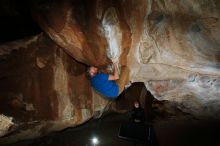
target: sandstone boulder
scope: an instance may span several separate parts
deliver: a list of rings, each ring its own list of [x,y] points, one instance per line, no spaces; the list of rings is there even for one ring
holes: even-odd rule
[[[51,131],[55,131],[81,124],[93,117],[95,112],[104,108],[107,102],[106,100],[98,95],[91,89],[89,81],[85,76],[85,66],[75,60],[67,54],[46,35],[43,33],[36,36],[4,44],[0,46],[0,81],[0,112],[7,116],[14,118],[8,121],[9,124],[0,125],[1,129],[2,129],[1,136],[9,134],[3,138],[1,138],[0,143],[10,143],[22,139],[32,138],[44,135]]]
[[[68,0],[56,2],[46,1],[39,0],[33,4],[35,9],[33,13],[37,21],[48,35],[58,44],[78,61],[99,66],[108,64],[108,58],[120,57],[120,61],[122,65],[127,65],[131,69],[130,80],[134,82],[144,82],[148,90],[159,100],[169,100],[175,102],[179,108],[185,111],[201,117],[203,116],[220,117],[219,113],[220,95],[220,72],[219,68],[220,64],[220,50],[219,46],[220,40],[219,30],[220,26],[219,18],[220,12],[220,4],[217,0],[173,1],[141,0],[137,1],[129,0],[107,0],[93,0],[89,1],[73,0]]]

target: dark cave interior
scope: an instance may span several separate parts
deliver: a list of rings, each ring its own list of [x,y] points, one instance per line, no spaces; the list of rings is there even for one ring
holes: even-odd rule
[[[35,35],[41,32],[42,31],[35,21],[33,20],[30,12],[31,10],[30,5],[28,0],[23,0],[19,1],[13,0],[1,0],[0,5],[0,42],[1,44],[7,42],[25,38],[26,37]]]

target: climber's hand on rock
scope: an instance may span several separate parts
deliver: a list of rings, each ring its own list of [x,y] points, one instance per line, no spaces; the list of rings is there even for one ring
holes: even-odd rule
[[[116,58],[112,59],[113,64],[118,64],[119,62],[119,58]]]

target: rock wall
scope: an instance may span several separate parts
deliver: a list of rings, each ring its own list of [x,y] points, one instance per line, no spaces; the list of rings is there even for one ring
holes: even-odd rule
[[[131,69],[130,80],[134,82],[144,82],[148,90],[159,100],[168,100],[176,102],[177,106],[186,112],[189,112],[200,117],[206,116],[219,117],[220,93],[220,72],[219,68],[220,64],[220,50],[219,46],[220,40],[219,30],[220,26],[219,20],[220,10],[220,4],[218,0],[188,0],[184,1],[162,0],[140,0],[136,1],[130,0],[94,0],[90,1],[84,0],[67,0],[60,2],[42,1],[40,0],[34,3],[34,14],[36,19],[43,29],[49,34],[52,39],[79,61],[88,64],[100,66],[108,64],[107,60],[119,56],[122,65],[127,65]]]
[[[219,104],[220,94],[219,85],[220,81],[219,58],[220,53],[219,42],[220,44],[219,29],[220,25],[219,20],[219,2],[202,0],[203,1],[180,1],[176,2],[172,1],[148,1],[148,6],[146,10],[146,14],[142,22],[142,33],[136,46],[132,48],[133,53],[128,54],[130,58],[134,52],[136,55],[134,61],[130,63],[135,64],[136,71],[134,70],[131,78],[135,81],[143,81],[146,86],[157,99],[162,100],[169,100],[175,102],[179,108],[186,112],[193,114],[200,118],[205,117],[212,117],[219,118]]]
[[[89,81],[85,76],[85,65],[78,62],[69,56],[46,35],[43,33],[36,36],[21,40],[4,44],[0,46],[0,96],[0,112],[9,117],[12,121],[8,127],[1,136],[9,134],[3,138],[1,138],[0,143],[5,143],[14,142],[20,139],[33,138],[37,136],[41,136],[49,132],[63,129],[71,126],[75,126],[89,120],[94,114],[94,112],[103,108],[107,102],[102,98],[92,91]]]

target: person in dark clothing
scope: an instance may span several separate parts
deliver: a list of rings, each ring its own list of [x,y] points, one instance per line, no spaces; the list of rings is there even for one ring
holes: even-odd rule
[[[144,110],[141,106],[139,102],[140,101],[135,101],[133,107],[133,109],[131,113],[131,118],[134,123],[144,123],[145,121],[145,114]]]

